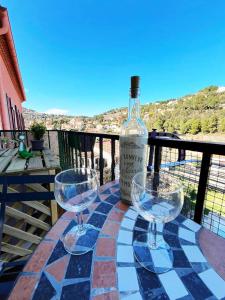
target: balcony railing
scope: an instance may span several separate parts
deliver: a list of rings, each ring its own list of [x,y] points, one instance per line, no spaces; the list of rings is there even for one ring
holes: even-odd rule
[[[149,148],[148,152],[149,158],[147,167],[156,171],[162,170],[180,178],[182,180],[185,190],[185,202],[183,210],[183,214],[193,219],[218,234],[225,237],[225,144],[191,141],[177,139],[175,135],[165,136],[156,136],[150,132],[148,142]],[[77,132],[58,131],[59,145],[59,153],[61,165],[63,169],[69,168],[74,166],[78,167],[87,166],[98,169],[101,184],[119,177],[119,167],[118,163],[119,159],[119,135]],[[90,137],[95,139],[95,144],[92,149],[87,147]],[[78,144],[82,138],[83,145]],[[73,138],[76,142],[73,145]]]
[[[167,135],[154,132],[149,134],[148,145],[148,161],[146,167],[149,171],[153,169],[156,171],[162,170],[182,180],[185,192],[185,200],[182,213],[192,219],[219,235],[225,237],[225,144],[188,141],[177,139],[174,134]],[[60,159],[60,164],[62,169],[66,169],[76,167],[90,167],[96,169],[99,175],[99,180],[101,185],[109,181],[119,178],[119,135],[66,131],[48,130],[44,137],[44,146],[51,149]],[[2,237],[4,222],[4,217],[6,213],[6,203],[12,204],[16,202],[52,200],[54,196],[52,192],[43,193],[42,191],[37,192],[23,193],[23,189],[18,193],[8,193],[8,186],[12,184],[22,186],[28,183],[43,185],[54,183],[54,176],[12,176],[6,176],[2,175],[0,178],[0,245]],[[16,259],[6,262],[0,262],[0,287],[6,281],[11,280],[12,287],[17,274],[21,271],[22,267],[25,262],[21,258],[27,259],[27,253],[17,253]],[[18,135],[19,131],[0,131],[0,136],[15,139]],[[26,146],[30,147],[32,137],[28,130],[24,130],[26,137]],[[6,145],[4,138],[1,142],[1,147],[14,147],[14,141]],[[40,218],[36,211],[34,217]],[[31,236],[25,235],[30,240]],[[33,251],[36,246],[34,243]]]
[[[148,169],[162,170],[180,178],[182,180],[185,190],[185,201],[183,209],[183,214],[202,224],[217,234],[225,237],[225,144],[206,142],[189,141],[177,139],[175,135],[165,136],[158,136],[155,132],[149,134],[148,145]],[[101,185],[119,177],[119,136],[117,135],[58,130],[49,130],[44,137],[46,147],[51,148],[60,159],[61,168],[66,169],[76,167],[88,167],[95,168],[99,175],[99,180]],[[14,131],[0,132],[1,135],[10,135],[14,137],[18,134]],[[30,141],[31,137],[29,131],[25,131],[27,146],[30,146]]]

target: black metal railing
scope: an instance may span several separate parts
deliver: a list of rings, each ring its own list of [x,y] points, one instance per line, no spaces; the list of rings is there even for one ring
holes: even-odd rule
[[[217,143],[193,141],[181,140],[174,134],[157,133],[149,133],[148,148],[149,159],[147,165],[147,169],[163,170],[180,178],[184,184],[185,190],[185,201],[183,213],[197,222],[202,224],[216,233],[225,237],[225,145],[221,143]],[[100,185],[119,177],[119,135],[59,130],[48,130],[45,135],[45,146],[52,149],[55,153],[59,155],[61,168],[66,169],[76,167],[90,167],[96,169],[99,175]],[[0,131],[1,136],[10,133],[14,135],[19,131]],[[30,141],[31,137],[29,131],[25,130],[27,138],[27,146],[30,146]]]
[[[185,203],[183,213],[197,222],[202,223],[208,228],[218,234],[225,236],[225,144],[219,143],[203,142],[183,140],[178,139],[176,135],[170,134],[155,134],[149,133],[148,143],[149,147],[148,151],[149,158],[147,166],[148,170],[153,169],[156,171],[162,170],[180,178],[184,184],[185,190]],[[59,155],[62,169],[66,169],[74,166],[78,167],[87,166],[96,168],[99,173],[100,185],[119,177],[118,171],[119,167],[118,163],[119,159],[119,136],[117,135],[68,131],[58,131],[59,145]],[[92,148],[87,149],[86,145],[90,136],[96,139]],[[71,141],[72,136],[77,141],[73,144]],[[83,140],[83,146],[81,142],[81,137]]]
[[[178,139],[176,135],[163,133],[159,134],[155,132],[149,133],[148,146],[148,156],[147,169],[156,171],[163,170],[172,176],[176,176],[183,182],[185,193],[185,200],[182,213],[211,230],[217,234],[225,237],[225,144],[189,141]],[[48,130],[44,137],[45,147],[50,148],[55,154],[59,155],[61,168],[66,169],[76,167],[90,167],[96,169],[99,175],[99,180],[101,185],[119,177],[119,135],[57,130]],[[50,184],[54,182],[54,176],[8,176],[2,175],[0,178],[0,184],[1,188],[0,195],[0,250],[5,215],[6,203],[37,200],[50,200],[54,199],[53,192],[34,192],[8,193],[7,189],[10,184],[15,185],[15,184],[24,185],[28,183]],[[8,137],[12,139],[17,138],[20,131],[11,130],[5,131],[0,130],[0,137]],[[0,266],[0,276],[4,269],[8,267],[14,268],[18,262],[10,262]],[[23,130],[26,137],[26,146],[31,146],[30,140],[33,138],[28,130]],[[1,139],[1,146],[6,147],[9,145],[4,145],[4,139]]]
[[[97,169],[99,175],[100,185],[102,185],[108,180],[115,180],[116,153],[116,147],[118,152],[118,144],[119,136],[117,135],[106,134],[96,133],[92,133],[69,131],[58,131],[59,156],[62,169],[66,169],[74,167],[89,167]],[[107,176],[108,172],[111,174]]]

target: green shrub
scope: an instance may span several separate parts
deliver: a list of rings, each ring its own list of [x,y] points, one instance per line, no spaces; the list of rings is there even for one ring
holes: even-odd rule
[[[30,132],[32,133],[34,139],[37,140],[41,140],[43,137],[47,129],[45,125],[43,124],[45,123],[38,123],[36,122],[32,124],[30,128]]]

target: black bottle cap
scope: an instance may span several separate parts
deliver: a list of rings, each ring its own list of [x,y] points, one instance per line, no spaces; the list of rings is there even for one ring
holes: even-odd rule
[[[132,76],[131,79],[131,98],[136,98],[138,95],[139,85],[140,81],[140,77],[138,76]]]

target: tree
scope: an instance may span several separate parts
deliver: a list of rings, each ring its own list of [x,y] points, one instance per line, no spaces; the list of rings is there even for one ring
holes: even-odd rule
[[[183,122],[180,127],[180,130],[182,134],[185,134],[189,132],[191,128],[192,122],[192,120],[186,120],[188,121],[183,121]]]
[[[225,118],[222,118],[219,123],[219,131],[221,132],[225,132]]]
[[[154,128],[155,128],[161,131],[164,130],[164,126],[165,120],[163,116],[159,116],[155,122],[154,123]]]
[[[201,124],[199,119],[192,119],[191,128],[189,129],[189,133],[194,134],[196,134],[200,132],[201,130]]]
[[[218,120],[216,116],[213,116],[209,118],[209,132],[212,133],[217,132],[217,126]]]
[[[217,91],[218,87],[218,86],[211,85],[211,86],[205,88],[199,91],[200,92],[206,93],[213,92]]]
[[[210,132],[209,125],[209,119],[207,118],[203,118],[201,121],[201,128],[203,133],[209,133]]]

